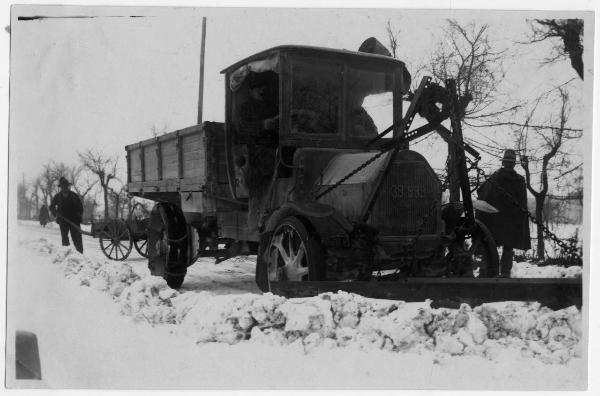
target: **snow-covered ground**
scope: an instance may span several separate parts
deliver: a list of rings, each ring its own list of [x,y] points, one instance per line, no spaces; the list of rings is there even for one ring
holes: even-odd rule
[[[54,388],[318,388],[357,389],[406,388],[518,389],[581,389],[587,383],[581,313],[573,307],[554,312],[537,304],[513,302],[487,304],[477,307],[462,306],[459,310],[430,308],[428,302],[414,303],[370,299],[342,292],[301,299],[288,299],[259,292],[254,283],[254,257],[232,259],[219,264],[208,258],[191,266],[181,291],[170,290],[162,279],[148,276],[145,259],[133,252],[126,262],[108,261],[101,253],[96,240],[84,236],[84,256],[69,247],[60,246],[60,236],[57,227],[42,228],[34,222],[21,222],[9,243],[8,292],[8,360],[7,369],[11,369],[10,338],[17,329],[32,331],[38,335],[44,385]],[[544,276],[577,276],[576,270],[544,267]],[[516,262],[513,275],[536,276],[538,269]],[[8,372],[8,386],[21,386],[13,381]]]
[[[540,266],[527,262],[514,262],[511,271],[511,277],[514,278],[578,278],[582,276],[582,267],[578,266],[573,266],[565,267],[553,265]]]

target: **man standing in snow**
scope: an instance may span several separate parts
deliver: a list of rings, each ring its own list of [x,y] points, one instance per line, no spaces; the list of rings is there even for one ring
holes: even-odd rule
[[[503,247],[500,263],[500,277],[510,277],[513,261],[514,249],[526,250],[531,248],[530,242],[529,221],[527,215],[520,210],[527,207],[527,200],[525,179],[514,170],[516,162],[516,154],[514,150],[506,149],[502,161],[502,167],[491,176],[478,190],[478,197],[498,209],[498,213],[486,213],[478,211],[477,216],[488,228],[494,237],[497,245]],[[509,194],[518,202],[518,206],[508,200],[500,189]],[[491,268],[489,274],[494,276],[498,275],[498,268]]]
[[[50,210],[53,216],[55,216],[60,228],[63,246],[69,246],[69,241],[68,234],[71,233],[71,238],[76,249],[83,254],[82,237],[80,228],[80,224],[82,220],[83,210],[83,206],[81,200],[77,194],[71,191],[69,187],[71,185],[64,177],[60,177],[59,184],[61,191],[53,197],[50,206]]]
[[[49,220],[49,211],[47,205],[43,204],[39,211],[39,221],[42,226],[45,227]]]

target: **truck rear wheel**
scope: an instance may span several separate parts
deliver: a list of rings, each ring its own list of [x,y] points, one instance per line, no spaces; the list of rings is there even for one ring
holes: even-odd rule
[[[259,251],[257,269],[257,285],[264,291],[270,291],[270,283],[281,281],[312,281],[324,279],[324,272],[323,249],[317,238],[309,232],[301,220],[295,217],[287,217],[277,226],[263,252],[262,245]]]
[[[185,277],[187,265],[187,229],[185,220],[179,208],[173,205],[160,203],[154,206],[151,214],[150,225],[148,231],[148,265],[152,275],[161,276],[165,279],[169,287],[176,289],[181,286]]]

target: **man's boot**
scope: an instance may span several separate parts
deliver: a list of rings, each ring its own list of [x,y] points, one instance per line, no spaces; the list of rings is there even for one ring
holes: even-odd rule
[[[513,266],[514,249],[508,246],[504,246],[503,248],[500,265],[501,269],[500,277],[506,278],[510,278],[511,274],[512,264]]]

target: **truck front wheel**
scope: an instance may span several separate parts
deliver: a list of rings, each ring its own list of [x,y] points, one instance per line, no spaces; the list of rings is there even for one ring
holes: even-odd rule
[[[495,277],[498,275],[499,261],[496,244],[491,233],[484,224],[478,221],[475,230],[471,233],[471,238],[466,240],[466,248],[472,262],[472,269],[474,277],[482,278]]]
[[[258,257],[257,270],[257,285],[264,291],[270,291],[270,283],[280,281],[307,281],[324,280],[323,248],[317,238],[309,232],[301,220],[295,217],[287,217],[277,226],[271,235],[268,244],[261,245]]]

